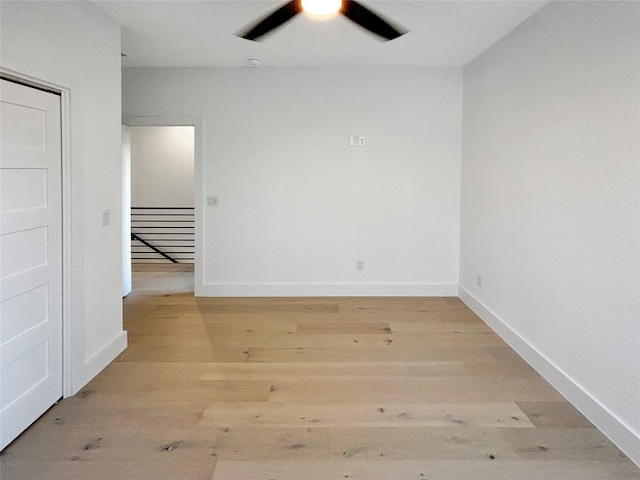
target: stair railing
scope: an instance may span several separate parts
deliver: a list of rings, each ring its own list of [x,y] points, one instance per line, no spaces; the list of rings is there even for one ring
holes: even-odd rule
[[[131,237],[132,263],[194,263],[194,207],[131,207]]]

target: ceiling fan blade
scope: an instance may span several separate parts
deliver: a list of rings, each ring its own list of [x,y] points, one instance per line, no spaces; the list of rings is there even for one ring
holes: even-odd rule
[[[371,10],[364,6],[354,0],[343,0],[343,6],[340,12],[355,23],[375,34],[387,40],[392,40],[408,32],[397,26],[393,25]]]
[[[245,29],[235,34],[238,36],[249,40],[258,41],[264,36],[286,23],[302,11],[301,0],[292,0],[270,13]]]

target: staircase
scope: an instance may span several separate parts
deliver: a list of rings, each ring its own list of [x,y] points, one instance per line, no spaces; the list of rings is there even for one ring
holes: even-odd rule
[[[195,240],[194,223],[194,207],[131,207],[131,241],[132,263],[194,263],[194,244]]]

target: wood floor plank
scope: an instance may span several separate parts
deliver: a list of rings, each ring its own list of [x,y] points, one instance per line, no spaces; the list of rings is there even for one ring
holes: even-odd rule
[[[462,462],[453,460],[431,461],[410,460],[389,462],[360,460],[304,461],[220,461],[211,480],[325,480],[355,480],[426,479],[468,480],[488,479],[495,480],[540,480],[563,479],[598,480],[637,480],[637,471],[628,465],[603,465],[597,462],[528,462],[492,460],[488,459]]]
[[[166,380],[157,380],[151,379],[139,385],[133,384],[121,387],[113,385],[99,389],[102,396],[117,396],[131,400],[152,402],[163,401],[167,402],[192,401],[226,401],[230,402],[245,401],[252,401],[259,402],[268,400],[274,382],[268,381],[234,380],[219,380],[204,382],[197,380],[187,380],[177,378]]]
[[[536,427],[545,428],[594,428],[593,424],[573,406],[566,401],[548,402],[532,402],[522,401],[517,403]]]
[[[490,427],[486,428],[468,427],[462,429],[458,427],[412,427],[406,428],[390,427],[360,428],[336,427],[329,430],[329,453],[331,459],[354,458],[376,461],[381,460],[444,460],[448,459],[473,460],[485,458],[489,455],[505,460],[511,460],[519,458],[509,441],[500,435],[501,428]]]
[[[273,382],[280,380],[297,381],[344,379],[348,381],[366,378],[402,378],[406,380],[419,378],[440,377],[455,377],[470,374],[463,362],[356,362],[352,363],[340,362],[327,362],[325,363],[212,363],[204,365],[204,372],[199,379],[203,380],[237,379],[269,380]]]
[[[134,398],[128,395],[111,395],[97,395],[90,399],[83,402],[72,402],[73,398],[63,400],[38,420],[38,426],[45,429],[50,429],[54,435],[61,430],[61,426],[81,429],[89,425],[100,430],[128,427],[143,430],[154,428],[192,428],[197,425],[210,401],[182,400],[178,401],[164,400],[150,400],[141,396]]]
[[[119,479],[128,480],[165,480],[169,479],[184,480],[207,480],[211,479],[217,460],[213,458],[178,462],[169,457],[161,461],[141,461],[140,459],[127,461],[111,461],[107,464],[103,461],[58,461],[46,462],[34,461],[29,463],[19,462],[7,462],[2,465],[2,471],[3,479],[37,480],[65,480],[76,479],[109,480]]]
[[[513,447],[519,456],[528,460],[567,461],[584,461],[617,462],[619,458],[625,458],[618,450],[601,432],[594,428],[534,428],[529,432],[520,432],[516,435],[511,432],[500,432],[503,436]]]
[[[355,427],[458,427],[531,428],[535,427],[515,403],[454,403],[412,404],[388,403],[349,403],[269,402],[267,403],[211,403],[206,409],[197,426],[202,428],[260,427],[338,427],[342,426]]]
[[[102,462],[107,470],[110,462],[125,461],[139,461],[143,463],[161,462],[204,461],[217,459],[216,448],[221,432],[201,429],[169,428],[150,428],[146,429],[126,427],[94,427],[84,430],[67,426],[61,426],[55,429],[56,434],[42,430],[33,433],[27,441],[18,441],[14,449],[2,457],[2,464],[24,462],[26,456],[35,451],[43,453],[30,461],[49,462],[67,461],[70,465],[76,462]]]
[[[331,403],[349,402],[365,403],[373,401],[380,402],[392,402],[400,398],[403,402],[410,403],[485,402],[491,401],[495,396],[490,389],[484,387],[476,378],[469,376],[457,376],[455,377],[425,378],[415,378],[411,383],[401,378],[377,378],[363,379],[353,378],[329,380],[325,379],[305,380],[300,379],[292,381],[284,379],[273,383],[272,390],[269,400],[273,402],[322,402]]]
[[[157,306],[154,310],[154,315],[169,315],[179,313],[212,314],[261,314],[296,313],[300,314],[313,313],[337,313],[339,308],[338,305],[332,304],[306,303],[308,304],[294,304],[290,303],[257,305],[253,304],[240,304],[236,302],[230,302],[229,304],[211,305],[213,304],[181,305],[163,305]]]
[[[388,322],[394,333],[399,333],[424,335],[434,333],[485,333],[490,335],[494,335],[487,325],[483,323],[445,323],[439,320],[432,320],[416,321],[414,316],[412,321],[404,321],[394,317],[388,319]]]
[[[444,347],[422,348],[393,348],[393,339],[382,338],[371,348],[343,348],[321,347],[262,347],[248,348],[246,361],[271,363],[290,362],[309,362],[313,363],[324,362],[332,362],[338,357],[348,363],[357,362],[377,362],[381,363],[406,361],[407,362],[428,362],[469,361],[473,359],[479,359],[485,361],[491,361],[492,357],[485,349],[471,347],[467,348],[453,349]]]
[[[218,360],[227,361],[244,361],[245,356],[238,349],[222,350],[215,352],[211,349],[211,346],[206,344],[196,345],[183,344],[183,345],[130,344],[126,350],[119,356],[117,361],[128,362],[132,361],[137,362],[157,362],[161,361],[172,362],[214,362]]]
[[[334,335],[339,334],[389,334],[393,333],[387,322],[341,322],[331,322],[315,323],[307,322],[297,324],[297,333],[302,334],[313,335],[330,334]]]
[[[329,441],[330,429],[324,428],[307,428],[276,427],[272,428],[220,428],[220,434],[217,438],[216,449],[218,459],[233,460],[329,460]]]

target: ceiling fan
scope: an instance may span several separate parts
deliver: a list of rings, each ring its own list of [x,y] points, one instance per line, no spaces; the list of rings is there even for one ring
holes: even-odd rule
[[[281,26],[299,14],[305,11],[315,15],[328,15],[336,13],[340,13],[356,24],[380,37],[385,41],[392,40],[408,32],[402,28],[397,26],[384,19],[378,14],[354,0],[296,0],[291,0],[235,34],[239,37],[259,42],[265,36]]]

